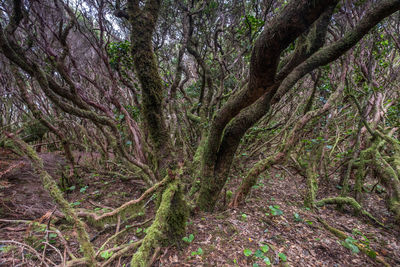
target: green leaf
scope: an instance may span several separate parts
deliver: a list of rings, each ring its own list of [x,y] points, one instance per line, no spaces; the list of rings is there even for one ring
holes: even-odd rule
[[[81,188],[80,191],[82,193],[83,193],[87,190],[88,186],[85,186]]]
[[[341,241],[340,243],[345,247],[349,249],[354,253],[356,254],[359,253],[359,249],[354,243],[358,241],[351,237],[349,237],[344,240],[346,241]]]
[[[181,239],[185,242],[190,243],[194,240],[194,235],[192,234],[190,234],[189,237],[184,237]]]
[[[287,260],[287,256],[283,253],[279,253],[278,255],[280,259],[284,262],[288,261]]]
[[[74,185],[70,187],[67,189],[71,191],[75,190],[76,186]]]
[[[255,253],[254,256],[258,258],[264,258],[264,254],[263,253],[259,248]]]
[[[297,223],[298,222],[302,221],[302,219],[298,213],[294,213],[294,219]]]
[[[271,209],[271,214],[275,216],[279,216],[283,214],[283,212],[278,205],[273,205],[275,206],[269,206],[270,211]]]
[[[371,258],[374,259],[377,257],[377,253],[375,251],[368,249],[367,249],[365,253]]]
[[[253,263],[253,267],[258,267],[260,266],[256,263]]]
[[[57,236],[57,234],[55,233],[50,233],[49,236],[49,238],[56,238]]]
[[[99,255],[106,260],[110,258],[113,254],[113,252],[104,251]]]
[[[202,248],[198,248],[197,253],[199,254],[197,255],[202,255],[203,253],[203,252]]]
[[[271,266],[271,262],[269,258],[270,257],[266,257],[262,260],[266,263],[265,264],[269,266],[270,264]]]
[[[244,249],[244,251],[243,252],[246,257],[247,257],[251,256],[253,252],[249,249]]]
[[[264,245],[260,247],[260,248],[263,253],[267,253],[269,250],[269,246],[268,245]]]
[[[77,201],[70,204],[73,206],[77,206],[81,204],[81,202],[79,201]]]

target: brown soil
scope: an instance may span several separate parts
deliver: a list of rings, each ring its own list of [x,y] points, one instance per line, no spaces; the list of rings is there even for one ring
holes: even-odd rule
[[[43,188],[39,178],[34,174],[29,161],[23,158],[6,159],[3,154],[2,160],[3,162],[8,161],[9,165],[2,168],[17,165],[14,169],[0,178],[4,185],[0,187],[0,214],[2,218],[17,219],[35,219],[41,216],[48,211],[53,209],[55,206],[47,192]],[[56,179],[60,176],[60,172],[64,165],[64,161],[61,155],[53,153],[40,154],[45,164],[45,169]]]

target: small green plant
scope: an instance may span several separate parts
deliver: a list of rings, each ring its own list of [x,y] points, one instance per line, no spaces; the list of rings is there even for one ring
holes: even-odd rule
[[[288,261],[287,260],[287,256],[283,253],[279,253],[278,255],[280,259],[284,262]]]
[[[104,252],[101,252],[100,256],[104,259],[106,260],[110,258],[113,254],[112,250],[111,252],[107,251],[102,251]]]
[[[77,201],[69,204],[73,207],[74,207],[78,206],[82,203],[79,201]]]
[[[0,245],[0,252],[2,252],[6,253],[11,251],[15,249],[17,249],[17,247],[10,245]]]
[[[262,245],[260,248],[263,253],[267,253],[269,250],[269,246],[267,245]]]
[[[243,221],[247,221],[248,216],[244,213],[242,213],[241,216],[241,220]]]
[[[375,189],[378,194],[381,194],[385,192],[386,191],[385,188],[380,185],[377,185]]]
[[[194,239],[194,235],[192,234],[191,234],[187,237],[183,237],[182,240],[187,243],[191,243]]]
[[[49,237],[48,235],[49,239],[49,243],[54,244],[56,243],[55,237],[56,239],[57,235],[56,233],[49,233]]]
[[[264,184],[260,182],[258,183],[253,186],[252,185],[252,189],[256,189],[260,187],[264,187]]]
[[[354,228],[352,232],[354,236],[361,236],[362,238],[362,240],[360,240],[360,244],[361,243],[367,248],[369,248],[370,242],[368,238],[359,230]]]
[[[88,186],[85,186],[80,189],[80,193],[85,193],[86,189],[87,191]]]
[[[56,238],[57,236],[57,234],[55,233],[50,233],[49,236],[49,238]]]
[[[265,244],[265,245],[260,246],[260,248],[256,250],[254,254],[253,255],[253,251],[249,249],[245,249],[243,250],[243,254],[247,257],[252,257],[255,259],[259,259],[263,260],[264,263],[269,266],[270,264],[271,266],[271,262],[268,256],[264,255],[269,251],[269,246]],[[254,263],[253,266],[259,266],[258,263]]]
[[[248,249],[244,249],[243,252],[246,257],[248,257],[252,255],[253,254],[252,250]]]
[[[74,191],[76,188],[76,186],[74,185],[69,187],[66,189],[69,191]]]
[[[277,205],[271,206],[273,205],[269,206],[269,210],[270,209],[272,215],[274,216],[278,216],[283,215],[283,211],[280,209],[279,205]]]
[[[231,190],[227,190],[226,193],[226,197],[229,201],[232,197],[233,195],[233,193]]]
[[[202,248],[199,247],[197,250],[198,251],[194,251],[191,253],[191,257],[192,256],[200,255],[198,256],[203,255],[204,252],[203,252]]]
[[[356,243],[357,239],[356,241],[355,239],[351,237],[347,237],[344,241],[339,242],[345,247],[351,250],[353,254],[354,253],[356,254],[359,253],[359,249],[356,245]]]
[[[298,213],[294,213],[294,221],[298,222],[302,222],[303,220]]]
[[[266,265],[269,266],[271,265],[271,262],[269,258],[267,257],[266,256],[263,260]]]

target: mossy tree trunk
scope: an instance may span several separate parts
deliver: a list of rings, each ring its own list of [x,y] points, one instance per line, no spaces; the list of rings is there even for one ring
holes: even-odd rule
[[[202,180],[199,197],[197,203],[200,209],[210,211],[212,210],[228,177],[232,161],[240,141],[246,131],[268,112],[272,99],[284,77],[299,64],[306,59],[307,51],[298,54],[288,60],[283,69],[285,73],[277,73],[280,55],[285,48],[304,32],[326,11],[330,11],[329,18],[337,1],[292,1],[285,8],[264,30],[255,43],[251,56],[249,81],[247,86],[235,95],[229,98],[227,102],[218,112],[211,123],[203,155],[202,162],[201,176]],[[324,40],[326,27],[321,27],[316,36],[320,44],[316,46],[319,48],[322,44],[320,39]],[[320,24],[327,25],[325,19]]]
[[[290,58],[282,61],[284,65],[281,72],[277,72],[281,52],[292,42],[311,26],[322,14],[336,5],[337,1],[291,1],[265,28],[255,43],[252,53],[250,67],[250,76],[248,86],[231,97],[217,113],[211,122],[202,160],[201,176],[202,180],[197,204],[201,210],[212,211],[229,175],[231,163],[239,143],[244,133],[266,113],[274,99],[279,99],[296,84],[298,80],[311,71],[318,67],[329,63],[337,59],[352,47],[380,21],[400,8],[400,2],[395,0],[386,0],[378,3],[369,9],[364,16],[353,29],[346,33],[344,37],[331,44],[311,53],[301,53]],[[320,30],[315,36],[324,36],[324,30]]]
[[[313,209],[316,196],[318,189],[318,175],[316,169],[316,164],[315,159],[311,159],[307,164],[306,169],[306,182],[307,186],[306,187],[306,191],[304,199],[304,206]]]
[[[162,107],[164,91],[164,87],[159,73],[157,60],[153,50],[152,39],[158,16],[161,5],[161,0],[150,0],[141,8],[138,1],[128,1],[128,12],[130,20],[131,30],[131,52],[134,63],[134,68],[140,82],[142,95],[142,115],[146,124],[154,149],[154,154],[156,169],[160,170],[159,177],[166,175],[165,170],[172,161],[173,151],[166,125]]]
[[[165,189],[160,194],[161,199],[156,214],[155,220],[148,230],[142,244],[138,250],[133,256],[131,262],[131,266],[148,266],[150,260],[154,252],[161,246],[177,243],[185,233],[185,225],[188,212],[188,208],[183,196],[177,168],[178,163],[174,151],[163,112],[163,98],[165,94],[165,90],[159,73],[157,59],[153,50],[152,39],[162,1],[158,0],[147,0],[143,6],[137,1],[128,1],[128,14],[131,27],[131,52],[134,63],[134,70],[140,81],[142,96],[142,113],[154,150],[153,155],[156,171],[159,178],[168,176],[170,180]]]

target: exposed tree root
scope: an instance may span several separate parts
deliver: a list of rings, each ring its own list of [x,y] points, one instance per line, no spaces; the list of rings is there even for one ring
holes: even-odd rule
[[[315,202],[315,205],[319,207],[329,204],[344,205],[349,205],[355,209],[356,213],[360,213],[366,216],[370,219],[375,223],[381,226],[384,226],[384,224],[380,222],[373,216],[368,212],[363,209],[362,207],[354,198],[350,197],[334,197],[332,198],[326,198],[319,201]]]
[[[386,267],[392,266],[388,264],[383,257],[379,256],[378,257],[376,252],[358,243],[354,243],[358,248],[361,251],[371,258],[375,260],[381,264]],[[324,220],[319,217],[318,216],[318,220],[326,229],[337,237],[342,240],[346,240],[348,236],[342,231],[327,224]]]

